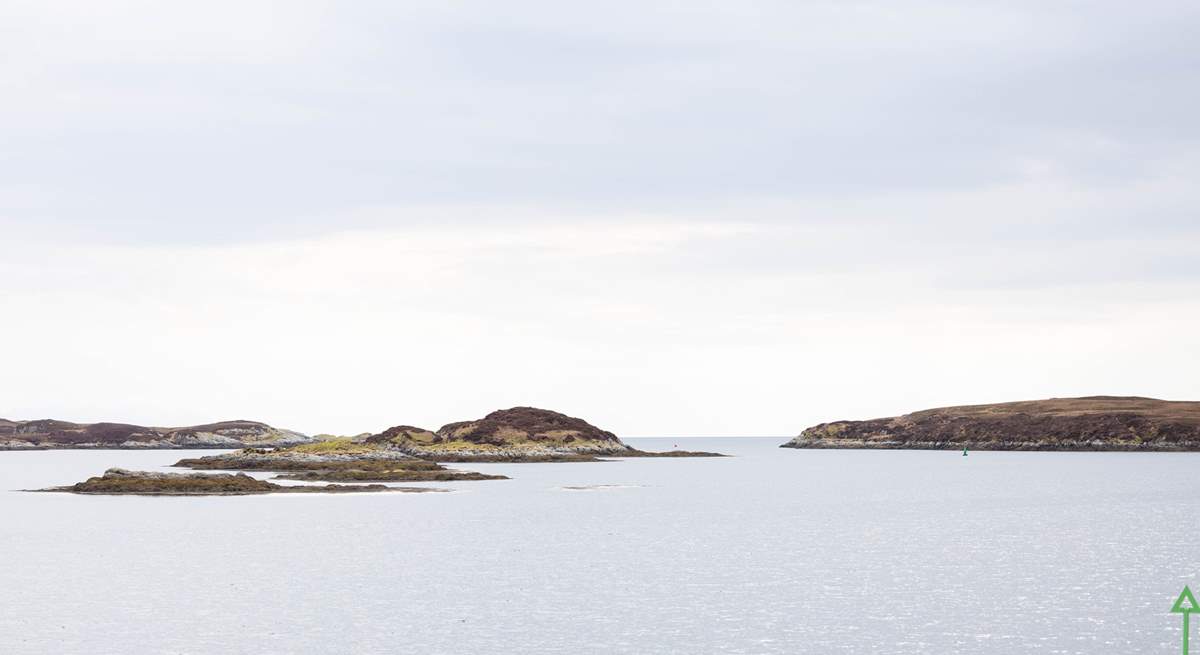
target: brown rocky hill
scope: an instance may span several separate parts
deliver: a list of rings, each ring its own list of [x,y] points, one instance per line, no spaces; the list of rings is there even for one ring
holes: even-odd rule
[[[435,432],[410,426],[397,426],[368,438],[367,443],[389,443],[416,456],[455,459],[528,459],[621,454],[637,452],[622,442],[615,434],[600,429],[583,420],[553,411],[529,407],[516,407],[494,411],[481,419],[447,424]]]
[[[1139,397],[1092,396],[929,409],[895,417],[858,421],[837,421],[810,427],[782,447],[796,448],[962,449],[1009,450],[1150,451],[1200,451],[1200,402],[1170,401]]]
[[[553,411],[527,407],[516,407],[509,409],[495,411],[478,420],[452,423],[444,426],[437,431],[439,438],[445,441],[461,441],[499,445],[527,442],[557,443],[566,444],[577,442],[598,442],[624,446],[615,434],[598,428],[583,420]]]
[[[93,448],[233,448],[253,446],[283,446],[312,442],[313,438],[297,432],[276,428],[260,422],[240,420],[193,426],[170,428],[149,427],[119,423],[103,423],[84,424],[48,419],[25,421],[0,420],[0,449]]]

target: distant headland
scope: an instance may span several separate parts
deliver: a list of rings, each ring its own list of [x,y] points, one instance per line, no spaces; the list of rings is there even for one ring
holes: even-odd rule
[[[169,428],[149,427],[123,423],[105,422],[86,424],[50,419],[19,421],[0,419],[0,450],[75,449],[180,449],[285,446],[314,442],[316,438],[297,432],[273,427],[261,422],[242,420],[226,421],[201,425]]]
[[[929,409],[895,417],[856,421],[836,421],[812,426],[781,447],[791,448],[924,449],[1033,450],[1052,451],[1200,451],[1200,402],[1163,400],[1141,397],[1089,396]]]

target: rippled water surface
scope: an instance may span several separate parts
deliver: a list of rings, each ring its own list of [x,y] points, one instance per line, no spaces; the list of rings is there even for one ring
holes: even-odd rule
[[[1200,455],[1189,454],[1002,453],[802,451],[775,448],[783,439],[631,440],[640,447],[721,450],[735,458],[460,466],[511,475],[510,481],[436,483],[457,493],[161,498],[29,494],[9,490],[73,483],[112,466],[155,470],[193,452],[63,451],[0,454],[0,654],[198,653],[975,653],[1173,653],[1179,651],[1179,618],[1166,612],[1184,584],[1200,585]]]

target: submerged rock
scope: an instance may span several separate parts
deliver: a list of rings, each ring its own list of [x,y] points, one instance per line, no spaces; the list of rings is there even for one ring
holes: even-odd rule
[[[100,476],[69,486],[49,488],[41,491],[87,494],[166,495],[184,496],[203,495],[240,495],[274,493],[337,493],[403,491],[411,492],[438,491],[434,489],[391,487],[384,485],[280,485],[241,474],[172,473],[133,471],[113,467]]]
[[[781,447],[802,448],[952,449],[1102,451],[1200,451],[1200,402],[1167,401],[1140,397],[1093,396],[930,409],[896,417],[859,421],[836,421],[811,427]]]
[[[252,446],[284,446],[313,442],[314,438],[298,432],[276,428],[261,422],[239,420],[185,427],[161,428],[118,423],[81,424],[49,419],[26,421],[12,421],[0,419],[0,450],[55,449],[79,448],[114,449],[234,448]]]

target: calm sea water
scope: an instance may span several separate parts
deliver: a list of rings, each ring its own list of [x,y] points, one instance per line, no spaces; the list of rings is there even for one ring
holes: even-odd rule
[[[456,493],[180,498],[92,497],[7,491],[76,482],[111,466],[156,470],[192,452],[64,451],[0,454],[0,654],[197,653],[446,653],[1173,653],[1179,651],[1180,619],[1166,612],[1185,583],[1200,588],[1200,455],[1188,454],[1003,453],[802,451],[775,448],[783,439],[749,439],[629,440],[640,447],[720,450],[737,456],[725,459],[639,460],[597,463],[462,466],[511,475],[510,481],[438,483]]]

